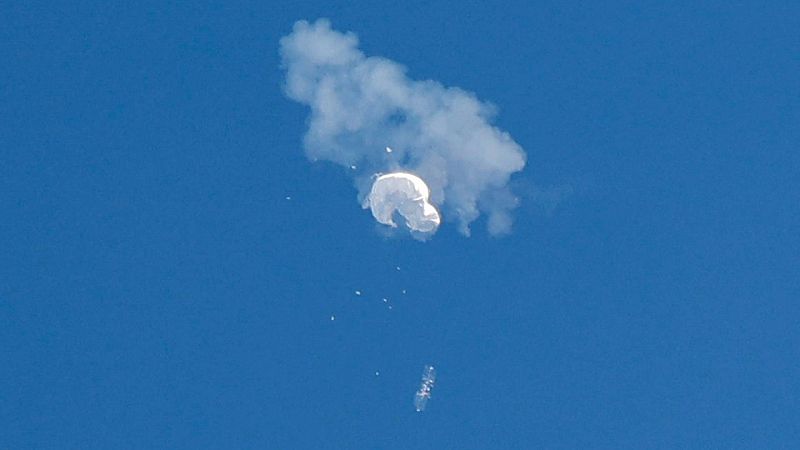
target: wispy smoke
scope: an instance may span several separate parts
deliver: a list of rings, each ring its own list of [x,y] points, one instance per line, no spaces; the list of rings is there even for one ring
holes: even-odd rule
[[[431,202],[439,207],[445,220],[457,220],[461,231],[468,236],[470,223],[484,213],[488,215],[488,229],[491,234],[508,233],[511,227],[510,212],[518,202],[507,186],[511,174],[522,170],[525,164],[525,152],[507,133],[491,125],[494,107],[478,100],[474,94],[457,88],[448,88],[435,81],[415,81],[407,77],[403,66],[386,58],[365,56],[358,48],[358,38],[352,33],[341,33],[331,29],[329,21],[321,19],[313,23],[302,21],[295,23],[292,33],[281,39],[280,48],[284,68],[287,72],[285,90],[289,97],[312,108],[308,131],[304,138],[305,151],[312,160],[328,160],[354,170],[361,201],[369,194],[372,174],[393,171],[410,172],[425,180],[431,191]],[[393,152],[383,151],[389,145]]]

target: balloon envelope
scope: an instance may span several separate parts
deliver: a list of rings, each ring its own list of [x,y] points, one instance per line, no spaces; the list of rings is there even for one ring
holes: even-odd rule
[[[399,213],[405,220],[407,226],[412,230],[423,232],[431,232],[436,230],[441,222],[439,211],[429,202],[430,192],[428,186],[423,180],[415,175],[404,172],[396,172],[379,176],[373,184],[365,205],[369,207],[373,215],[378,222],[393,227],[398,227],[393,218],[395,212]]]

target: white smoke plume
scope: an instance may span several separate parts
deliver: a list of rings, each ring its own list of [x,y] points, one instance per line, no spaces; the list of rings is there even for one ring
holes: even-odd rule
[[[511,218],[509,212],[519,203],[507,186],[511,174],[522,170],[525,164],[525,151],[506,133],[490,124],[495,108],[478,100],[474,94],[455,87],[446,87],[435,81],[418,81],[407,78],[405,67],[386,58],[365,56],[358,48],[358,38],[352,33],[341,33],[331,29],[330,21],[320,19],[313,23],[298,20],[291,33],[280,40],[280,50],[286,75],[285,91],[289,98],[309,106],[311,111],[304,147],[310,159],[331,161],[353,170],[362,204],[370,193],[373,173],[409,172],[423,179],[430,189],[430,202],[440,208],[443,219],[457,221],[461,232],[469,236],[469,224],[483,213],[488,215],[488,228],[491,235],[510,232]],[[394,151],[384,151],[388,146]]]

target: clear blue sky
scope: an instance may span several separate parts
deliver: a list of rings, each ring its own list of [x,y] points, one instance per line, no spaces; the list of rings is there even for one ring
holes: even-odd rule
[[[800,6],[795,2],[504,2],[321,2],[197,2],[184,8],[157,2],[10,2],[0,15],[0,448],[366,448],[796,448],[800,446],[800,187]],[[527,150],[528,166],[514,180],[522,199],[510,237],[490,238],[481,219],[468,239],[447,223],[430,242],[384,238],[357,201],[352,181],[333,164],[310,164],[300,147],[308,110],[284,97],[277,44],[296,20],[329,17],[336,29],[358,33],[363,51],[405,63],[411,77],[462,87],[498,106],[497,123]],[[414,413],[413,396],[424,364],[435,364],[439,376],[426,412]],[[567,192],[554,207],[533,186]]]

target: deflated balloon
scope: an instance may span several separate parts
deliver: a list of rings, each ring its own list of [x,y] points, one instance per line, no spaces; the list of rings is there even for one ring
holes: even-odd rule
[[[428,187],[424,181],[413,174],[402,172],[396,172],[379,176],[373,184],[364,206],[370,208],[373,215],[378,222],[393,227],[398,227],[392,218],[396,212],[405,219],[406,225],[412,230],[423,232],[432,232],[437,229],[441,221],[439,213],[435,207],[429,202],[430,192]]]

